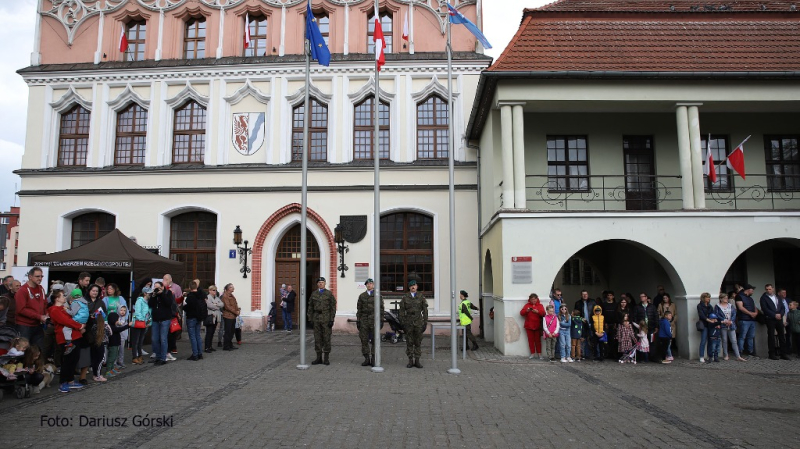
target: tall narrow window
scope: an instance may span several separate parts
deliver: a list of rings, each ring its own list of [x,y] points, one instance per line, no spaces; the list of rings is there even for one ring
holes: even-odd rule
[[[184,36],[184,59],[201,59],[205,57],[205,49],[206,23],[205,18],[191,18],[186,24]]]
[[[173,142],[173,164],[190,163],[203,163],[204,159],[205,143],[206,111],[201,105],[194,101],[189,101],[182,107],[175,111],[174,119]]]
[[[438,96],[433,95],[417,105],[417,159],[444,159],[448,158],[449,141],[448,136],[448,109],[447,102]]]
[[[126,30],[126,36],[128,43],[128,47],[125,53],[125,61],[143,61],[145,58],[145,45],[146,23],[144,20],[128,22],[125,26]]]
[[[90,112],[82,107],[77,105],[61,116],[58,156],[58,166],[85,166],[87,157],[90,122]]]
[[[358,160],[363,159],[373,159],[374,137],[374,121],[375,115],[374,102],[374,98],[370,97],[355,106],[354,113],[354,159]],[[380,102],[379,121],[380,159],[388,159],[390,152],[390,109],[388,103]]]
[[[713,183],[707,176],[704,180],[706,192],[711,191],[729,191],[731,188],[731,174],[726,163],[726,159],[728,152],[728,140],[727,136],[721,135],[712,135],[710,137],[710,148],[716,170],[717,182]],[[707,156],[706,152],[709,148],[708,141],[708,135],[701,136],[701,148],[703,148],[703,165],[707,164]]]
[[[148,116],[148,111],[137,104],[134,103],[118,113],[115,144],[115,165],[143,165],[145,160],[146,144],[146,131]]]
[[[214,213],[202,212],[191,212],[172,217],[170,225],[170,258],[184,263],[186,268],[184,279],[199,279],[202,285],[209,285],[215,282],[216,240],[217,217]]]
[[[246,25],[249,27],[250,35],[250,40],[249,47],[244,49],[244,56],[246,57],[265,56],[267,49],[267,18],[263,16],[249,16],[249,21]]]
[[[330,46],[329,38],[330,32],[330,19],[326,11],[319,12],[314,12],[314,16],[316,20],[321,34],[325,42],[326,46]]]
[[[319,102],[315,99],[311,97],[310,102],[312,108],[309,126],[309,146],[308,148],[310,161],[327,161],[328,120],[328,112],[327,107]],[[304,105],[302,103],[293,109],[292,148],[292,161],[302,161],[304,116],[305,112]]]
[[[588,144],[585,136],[547,136],[548,164],[548,189],[552,191],[584,191],[589,189],[588,164]]]
[[[409,280],[415,280],[418,285],[418,290],[428,295],[433,294],[434,287],[433,250],[434,245],[433,222],[431,217],[417,213],[407,212],[402,212],[383,216],[380,220],[381,231],[380,248],[381,278],[380,283],[382,291],[389,293],[402,292],[406,287]]]
[[[765,149],[768,183],[770,190],[785,191],[795,191],[800,190],[800,154],[798,150],[798,140],[800,140],[800,136],[794,135],[788,136],[765,136]]]
[[[384,11],[379,12],[381,26],[386,44],[385,53],[392,53],[392,24],[393,22],[391,13]],[[375,23],[374,16],[374,12],[368,16],[368,30],[367,39],[368,47],[367,52],[371,54],[375,53],[374,33]]]
[[[107,213],[98,212],[88,213],[77,216],[72,219],[71,249],[93,241],[104,236],[114,230],[115,226],[115,216]]]

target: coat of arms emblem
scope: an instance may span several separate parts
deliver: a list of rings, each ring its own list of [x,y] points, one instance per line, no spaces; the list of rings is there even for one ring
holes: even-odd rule
[[[265,124],[265,112],[260,112],[256,113],[233,113],[232,136],[232,142],[235,149],[241,154],[247,156],[255,154],[264,144],[266,131]]]

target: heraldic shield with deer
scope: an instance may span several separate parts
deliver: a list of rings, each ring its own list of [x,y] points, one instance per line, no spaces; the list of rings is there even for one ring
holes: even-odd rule
[[[234,113],[232,123],[232,142],[235,149],[241,154],[247,156],[255,154],[264,144],[266,131],[265,122],[265,113],[262,112],[258,113]]]

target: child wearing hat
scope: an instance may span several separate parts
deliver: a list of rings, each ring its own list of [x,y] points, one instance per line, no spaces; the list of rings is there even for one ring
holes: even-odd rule
[[[65,303],[64,308],[68,315],[75,321],[80,324],[87,324],[89,317],[89,306],[88,302],[83,296],[83,294],[80,288],[74,288],[69,295],[70,302]],[[65,355],[70,354],[75,348],[72,337],[73,329],[67,326],[62,327],[65,340]]]

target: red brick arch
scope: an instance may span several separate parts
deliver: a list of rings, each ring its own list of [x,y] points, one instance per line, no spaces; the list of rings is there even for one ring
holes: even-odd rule
[[[253,247],[252,259],[251,304],[251,311],[261,310],[262,281],[262,262],[263,248],[267,237],[277,223],[289,215],[301,213],[301,205],[297,203],[291,203],[276,211],[266,220],[257,233]],[[329,256],[328,288],[336,295],[337,291],[337,274],[336,269],[337,255],[333,232],[322,217],[312,209],[307,208],[307,218],[317,224],[325,234]],[[321,251],[324,247],[323,242],[319,242]]]

